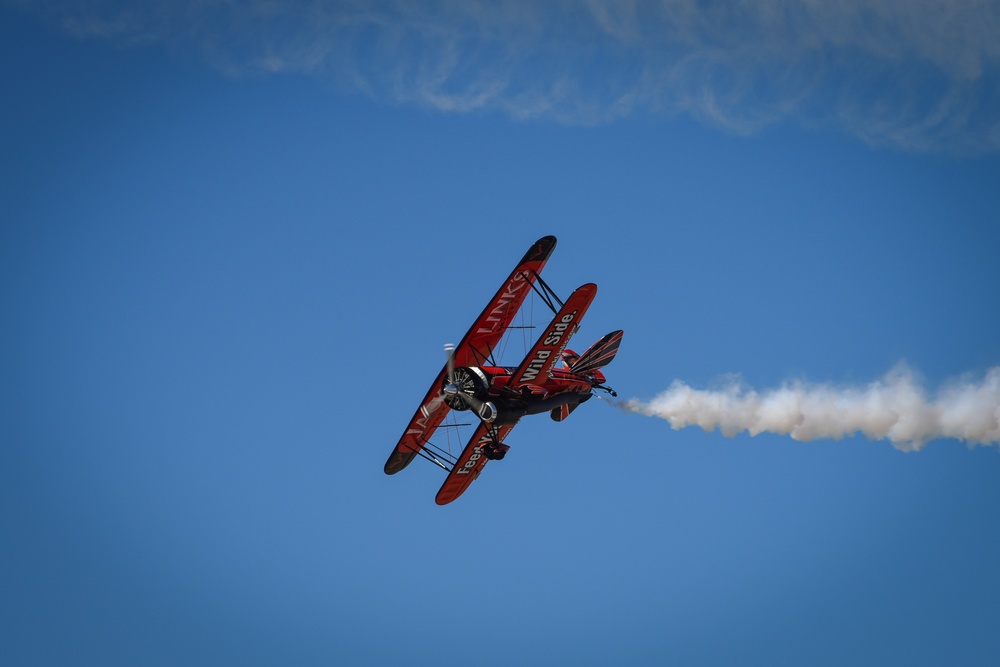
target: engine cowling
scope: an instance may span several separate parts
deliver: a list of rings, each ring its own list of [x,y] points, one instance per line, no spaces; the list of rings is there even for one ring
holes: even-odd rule
[[[444,379],[442,387],[443,400],[451,408],[458,411],[470,410],[471,405],[462,398],[461,394],[470,395],[482,401],[486,400],[490,385],[488,377],[484,371],[477,367],[457,367],[453,369],[451,383],[448,378]],[[456,391],[449,391],[452,385]]]

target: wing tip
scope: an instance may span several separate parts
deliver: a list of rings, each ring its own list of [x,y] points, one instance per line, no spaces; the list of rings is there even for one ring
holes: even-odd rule
[[[537,240],[529,249],[521,260],[520,264],[531,262],[546,261],[553,251],[557,243],[557,238],[552,235],[548,235]]]
[[[404,469],[415,457],[417,452],[413,451],[403,452],[398,447],[393,450],[384,466],[384,471],[386,475],[392,475],[397,473]]]

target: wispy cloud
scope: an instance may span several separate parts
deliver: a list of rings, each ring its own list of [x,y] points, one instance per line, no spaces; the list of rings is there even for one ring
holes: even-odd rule
[[[246,0],[135,0],[5,0],[8,4],[45,13],[73,34],[134,44],[158,43],[196,53],[229,75],[293,72],[325,77],[382,100],[456,112],[498,109],[517,119],[545,118],[568,124],[601,124],[638,112],[668,115],[683,113],[738,133],[750,133],[777,121],[838,128],[868,142],[910,150],[979,153],[1000,151],[1000,4],[994,0],[736,0],[595,0],[538,3],[530,0],[441,0],[415,3],[402,0]]]

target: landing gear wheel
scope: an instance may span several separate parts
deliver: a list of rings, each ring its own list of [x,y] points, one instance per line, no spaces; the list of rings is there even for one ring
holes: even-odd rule
[[[483,452],[487,459],[494,460],[500,460],[504,458],[509,447],[502,445],[498,446],[492,443],[488,443],[482,446]]]

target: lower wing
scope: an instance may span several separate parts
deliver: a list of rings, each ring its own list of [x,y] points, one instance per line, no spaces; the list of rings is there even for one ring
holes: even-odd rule
[[[462,453],[437,494],[435,502],[439,505],[444,505],[456,500],[481,473],[488,460],[483,448],[490,444],[500,445],[516,424],[506,424],[496,428],[482,421],[473,434],[468,444]]]

